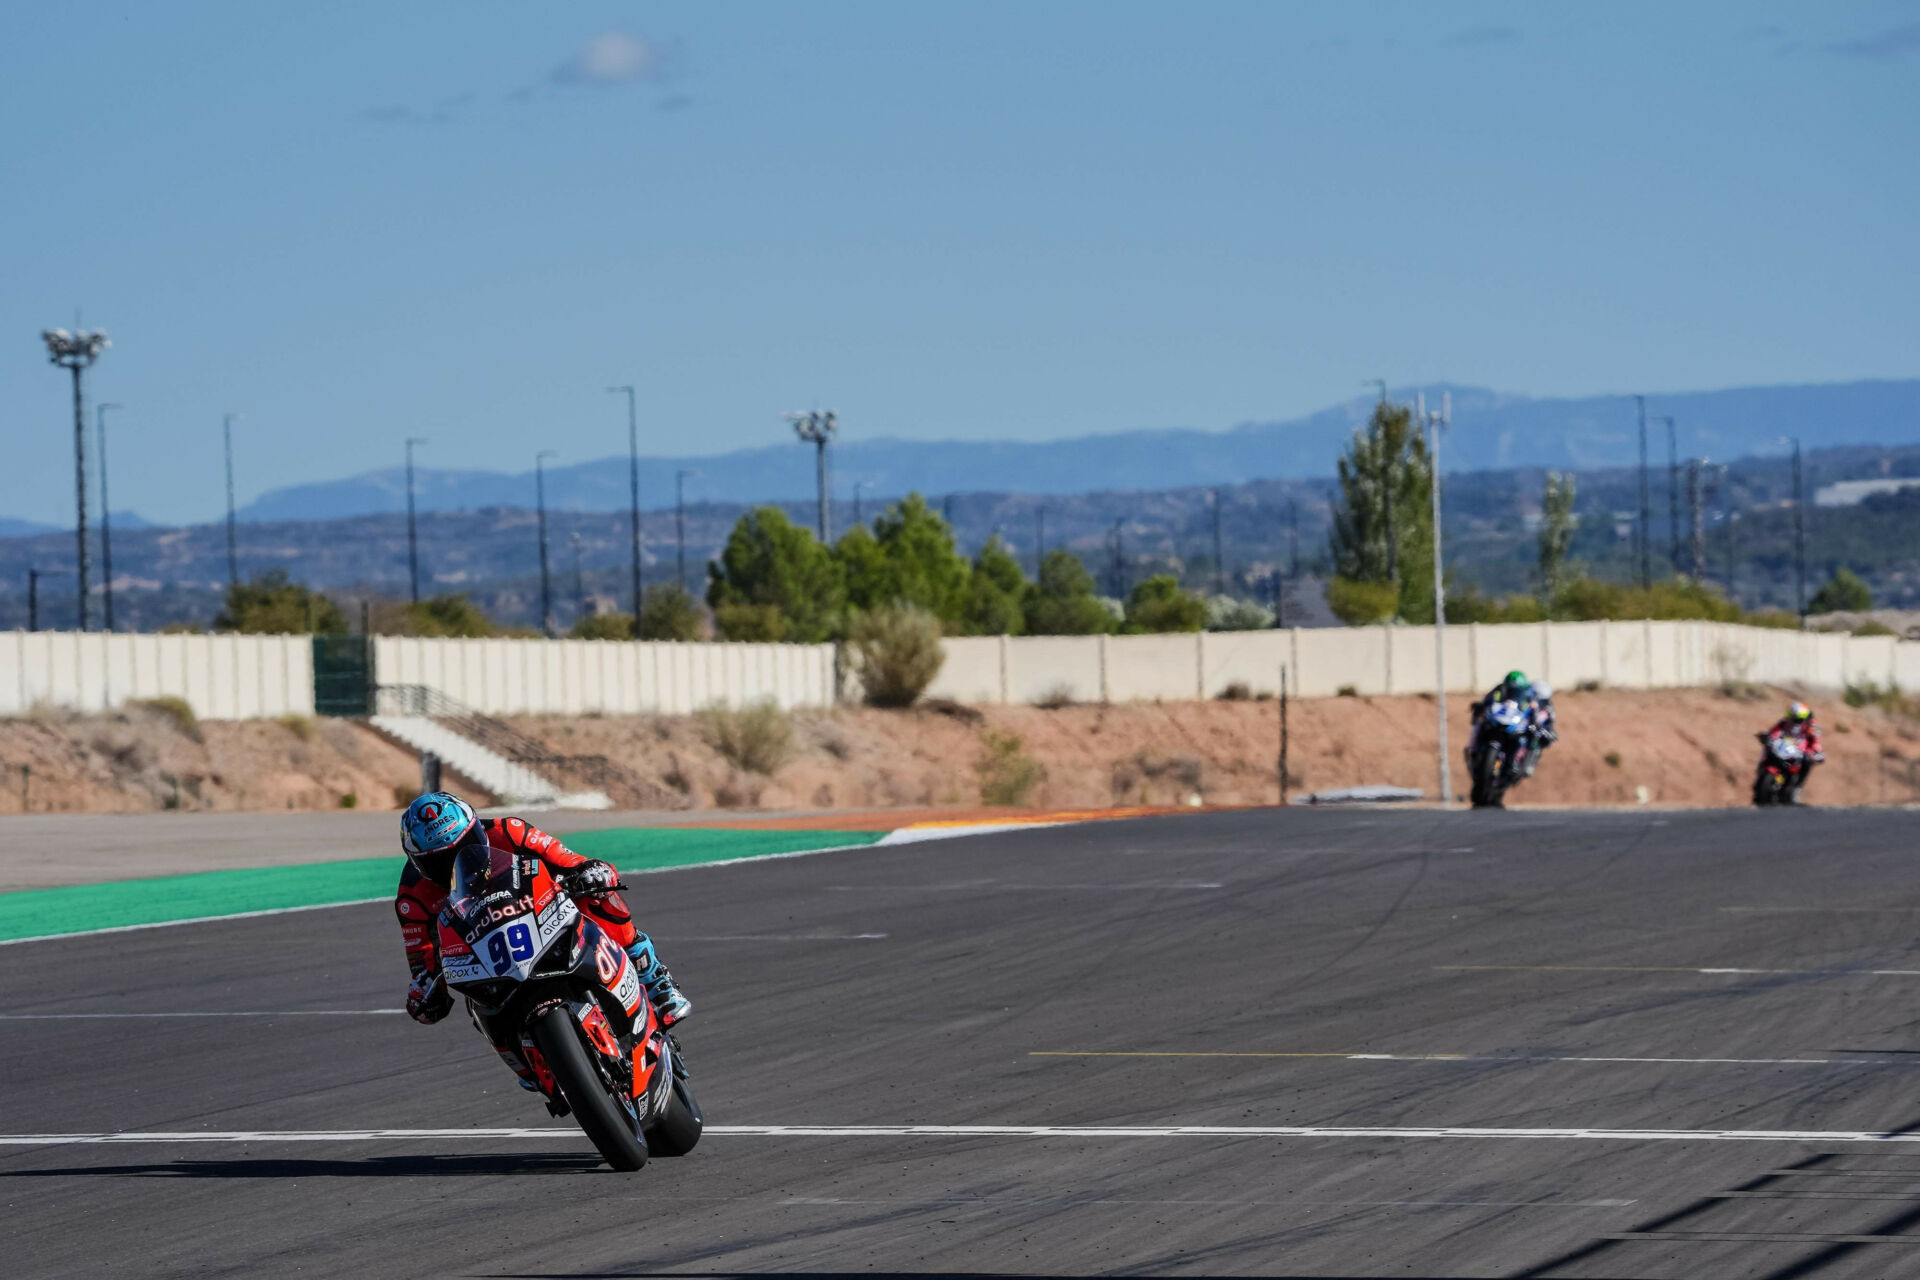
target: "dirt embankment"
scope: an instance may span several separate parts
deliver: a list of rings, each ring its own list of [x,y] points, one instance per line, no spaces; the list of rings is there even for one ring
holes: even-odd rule
[[[293,716],[281,721],[198,722],[178,711],[134,705],[109,713],[85,716],[52,709],[0,722],[0,813],[282,810],[390,809],[418,783],[419,761],[356,723]]]
[[[709,717],[526,717],[514,724],[566,754],[601,753],[680,792],[692,808],[764,810],[979,806],[985,798],[1052,808],[1142,804],[1260,804],[1277,799],[1278,703],[1224,702],[1098,706],[917,709],[901,712],[851,708],[793,716],[790,744],[767,773],[742,767],[714,744],[721,736]],[[327,720],[194,724],[148,708],[95,716],[44,713],[0,725],[0,812],[96,812],[393,808],[410,794],[418,779],[417,760],[356,723]],[[1733,694],[1694,691],[1567,693],[1558,698],[1564,740],[1547,754],[1537,777],[1514,792],[1512,804],[1632,805],[1689,806],[1744,805],[1758,753],[1753,735],[1772,721],[1791,695],[1766,689]],[[1430,697],[1297,700],[1289,709],[1292,792],[1380,783],[1434,790],[1436,721]],[[1808,785],[1809,802],[1834,805],[1920,802],[1920,720],[1836,704],[1818,706],[1830,762]],[[1468,732],[1467,699],[1449,700],[1456,793],[1467,785],[1458,755]]]
[[[795,717],[792,757],[768,775],[740,769],[710,745],[714,734],[700,719],[524,718],[516,725],[565,752],[602,753],[682,791],[696,807],[799,808],[970,805],[981,801],[983,784],[1008,778],[1008,764],[989,769],[992,737],[1018,736],[1021,754],[1045,770],[1024,800],[1045,807],[1188,803],[1194,795],[1209,804],[1273,803],[1278,796],[1279,709],[1275,701],[885,711],[850,709]],[[1537,777],[1514,792],[1512,804],[1614,805],[1642,803],[1665,806],[1718,806],[1746,804],[1759,751],[1753,735],[1776,719],[1791,694],[1752,688],[1744,691],[1570,692],[1557,698],[1563,740],[1546,754]],[[1383,783],[1434,791],[1437,721],[1431,697],[1296,700],[1289,707],[1289,761],[1293,792]],[[1830,763],[1808,784],[1808,801],[1827,804],[1920,803],[1920,721],[1837,703],[1820,709]],[[1459,755],[1469,732],[1468,699],[1449,700],[1454,789],[1463,794],[1468,783]]]

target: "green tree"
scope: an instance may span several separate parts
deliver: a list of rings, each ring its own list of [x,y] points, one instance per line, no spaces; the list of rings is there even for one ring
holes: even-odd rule
[[[574,622],[569,632],[570,637],[580,639],[626,641],[634,639],[634,621],[632,615],[619,612],[587,614]]]
[[[1042,564],[1039,579],[1025,601],[1025,631],[1034,635],[1077,635],[1110,633],[1116,629],[1117,619],[1095,593],[1093,580],[1080,559],[1068,551],[1058,549],[1048,553]]]
[[[677,582],[653,587],[646,591],[640,618],[640,635],[648,640],[689,642],[701,639],[701,619],[698,606],[691,594]]]
[[[1341,493],[1332,515],[1330,546],[1336,578],[1352,583],[1395,585],[1396,613],[1409,622],[1432,621],[1432,587],[1431,460],[1408,406],[1379,403],[1366,427],[1355,432],[1337,467]]]
[[[1543,602],[1551,602],[1560,586],[1576,523],[1573,512],[1576,484],[1573,474],[1548,472],[1545,479],[1542,501],[1542,521],[1539,532],[1538,554],[1540,597]]]
[[[1177,578],[1169,573],[1148,577],[1134,586],[1125,605],[1125,630],[1130,633],[1196,632],[1203,629],[1208,613],[1206,601],[1197,595],[1182,589]]]
[[[794,525],[780,509],[763,505],[742,516],[733,529],[719,560],[709,565],[708,601],[724,636],[741,639],[731,631],[747,624],[739,606],[775,610],[778,625],[762,613],[752,625],[758,638],[776,638],[805,643],[830,639],[838,630],[845,601],[845,588],[840,563],[804,529]]]
[[[407,621],[411,634],[419,636],[443,637],[483,638],[495,635],[498,629],[482,610],[463,594],[446,593],[434,596],[407,606]]]
[[[978,635],[1020,635],[1024,629],[1024,604],[1032,589],[1018,561],[1005,548],[995,534],[982,548],[974,562],[969,579],[963,626],[964,633]]]
[[[291,580],[284,569],[273,569],[229,588],[223,608],[214,621],[214,630],[252,634],[344,633],[347,628],[345,616],[331,599]]]
[[[778,642],[789,638],[787,620],[779,607],[775,605],[732,604],[719,606],[714,612],[716,630],[722,640],[736,642]]]
[[[835,552],[844,573],[848,605],[868,611],[888,605],[909,605],[933,614],[947,627],[960,628],[966,611],[970,571],[967,560],[957,552],[950,527],[914,492],[873,521],[871,534],[856,526],[843,537]]]
[[[1817,614],[1837,612],[1865,612],[1873,607],[1872,593],[1864,581],[1847,568],[1841,567],[1815,594],[1808,604],[1808,613]]]

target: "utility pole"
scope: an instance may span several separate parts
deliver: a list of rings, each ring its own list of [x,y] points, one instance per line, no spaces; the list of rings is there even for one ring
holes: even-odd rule
[[[1298,514],[1297,500],[1289,499],[1289,522],[1291,577],[1297,579],[1300,573]]]
[[[1222,532],[1222,518],[1219,488],[1211,490],[1212,504],[1212,533],[1215,564],[1215,596],[1224,596],[1225,592],[1226,579]]]
[[[552,610],[547,519],[544,489],[544,463],[547,458],[557,456],[556,450],[541,450],[536,455],[537,514],[541,587],[541,629],[548,638],[553,638],[555,633],[554,619]]]
[[[1674,417],[1665,414],[1658,419],[1665,423],[1669,448],[1669,503],[1670,525],[1670,563],[1672,572],[1678,573],[1680,568],[1679,507],[1679,467],[1677,455],[1677,437]]]
[[[1036,567],[1035,580],[1038,581],[1044,565],[1046,552],[1045,531],[1045,506],[1043,502],[1036,508]]]
[[[101,497],[101,533],[104,630],[112,633],[115,629],[115,621],[111,559],[110,513],[106,443],[106,412],[110,409],[120,409],[122,405],[115,403],[102,403],[96,407],[97,428],[96,439],[99,462]]]
[[[576,626],[586,615],[586,597],[582,565],[582,538],[577,530],[570,534],[576,611],[575,618]]]
[[[1123,538],[1124,517],[1115,520],[1109,535],[1110,569],[1110,586],[1115,598],[1124,600],[1126,589],[1124,569]]]
[[[677,570],[678,580],[683,591],[689,590],[686,583],[686,550],[684,484],[685,479],[698,476],[700,471],[683,469],[676,471],[676,516]]]
[[[86,471],[82,374],[110,344],[105,332],[81,330],[71,333],[63,329],[50,329],[42,333],[51,362],[71,371],[76,471],[78,630],[89,630],[89,549],[87,529]]]
[[[1802,630],[1806,629],[1807,607],[1805,539],[1805,510],[1801,447],[1799,437],[1793,437],[1792,473],[1794,496],[1794,536],[1796,567],[1796,592],[1797,608]]]
[[[224,416],[223,433],[225,460],[226,500],[227,507],[226,536],[230,589],[237,589],[238,584],[237,561],[237,530],[235,508],[231,426],[239,414],[229,413]]]
[[[631,587],[635,639],[645,639],[639,630],[642,601],[642,533],[639,498],[639,467],[637,443],[637,412],[634,386],[627,385],[608,388],[609,393],[625,393],[629,410],[631,567]]]
[[[413,450],[416,445],[424,445],[429,442],[423,438],[409,438],[405,441],[406,461],[406,487],[410,584],[412,603],[420,603],[419,573]]]
[[[44,570],[28,567],[28,602],[29,622],[28,631],[39,632],[38,585],[40,578],[62,574],[63,570]]]
[[[1737,550],[1735,526],[1740,514],[1731,508],[1731,496],[1729,492],[1725,524],[1725,541],[1727,597],[1729,601],[1737,604],[1736,589]]]
[[[855,481],[853,488],[853,505],[854,509],[853,522],[855,528],[864,524],[862,508],[861,497],[862,488],[867,487],[870,482],[864,479]]]
[[[1689,513],[1690,554],[1689,559],[1691,576],[1697,584],[1704,582],[1706,575],[1705,533],[1703,503],[1703,471],[1706,460],[1698,457],[1689,460],[1687,474],[1687,489]]]
[[[823,546],[831,546],[831,530],[828,446],[837,431],[837,417],[833,411],[810,411],[804,414],[789,413],[782,416],[793,424],[798,438],[803,442],[815,444],[817,457],[818,537]]]
[[[1638,545],[1640,565],[1640,586],[1644,589],[1650,588],[1650,502],[1647,441],[1647,419],[1643,395],[1635,395],[1639,425],[1639,534]]]
[[[1446,704],[1445,645],[1445,592],[1444,588],[1440,454],[1441,433],[1450,426],[1450,392],[1443,392],[1442,409],[1436,413],[1428,413],[1422,393],[1417,408],[1428,432],[1433,534],[1433,591],[1435,618],[1436,687],[1439,803],[1443,809],[1451,803],[1450,758]]]

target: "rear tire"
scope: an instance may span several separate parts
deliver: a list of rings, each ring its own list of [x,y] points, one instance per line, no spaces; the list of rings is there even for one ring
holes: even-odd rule
[[[529,1032],[575,1118],[607,1163],[616,1171],[631,1172],[640,1170],[648,1162],[649,1148],[646,1139],[634,1131],[630,1117],[611,1094],[591,1061],[568,1009],[556,1006],[538,1015]]]
[[[675,1077],[667,1104],[659,1120],[646,1131],[648,1149],[659,1157],[677,1157],[686,1155],[695,1147],[703,1131],[704,1118],[697,1102],[683,1079]]]

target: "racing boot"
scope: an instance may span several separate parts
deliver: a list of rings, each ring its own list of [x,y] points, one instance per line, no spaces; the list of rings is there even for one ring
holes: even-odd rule
[[[658,959],[649,935],[637,932],[635,942],[626,950],[645,989],[663,1028],[671,1028],[691,1012],[691,1003],[678,989],[670,972]]]

